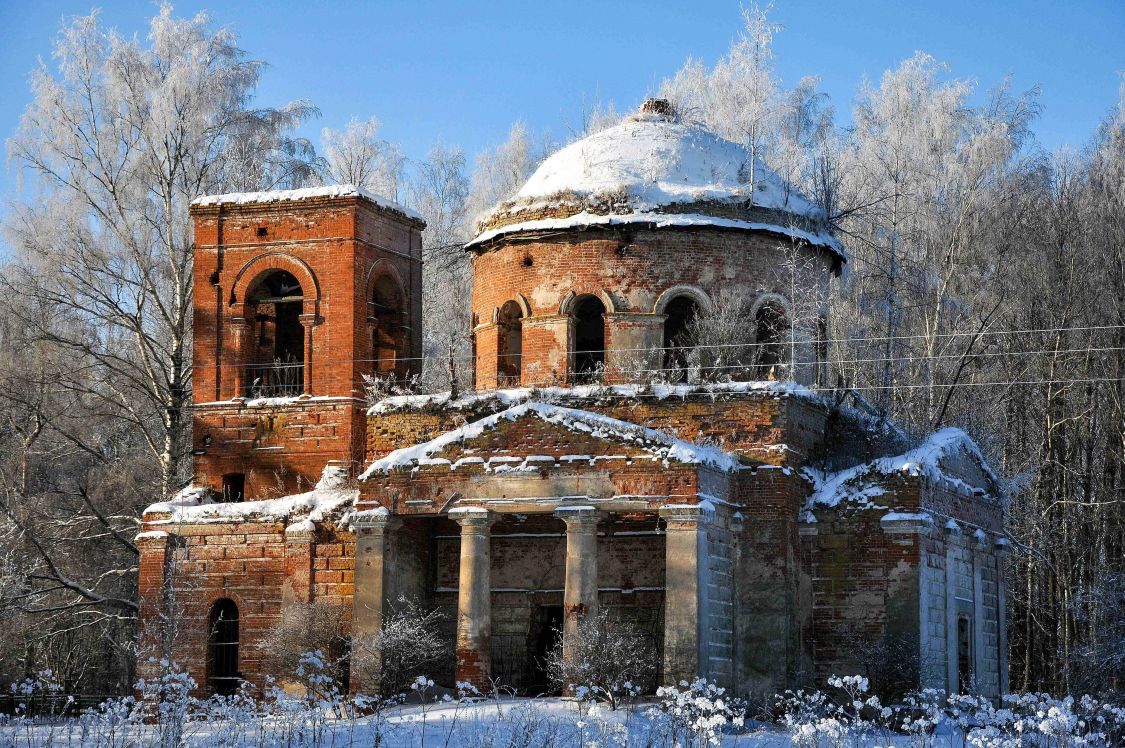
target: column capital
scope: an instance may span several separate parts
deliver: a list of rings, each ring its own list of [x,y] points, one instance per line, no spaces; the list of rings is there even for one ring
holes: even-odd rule
[[[319,321],[317,313],[303,313],[298,316],[299,321],[303,326],[308,327],[317,325]]]
[[[242,316],[233,316],[228,319],[230,325],[235,328],[242,328],[244,329],[248,326],[249,322],[247,318]]]
[[[448,512],[448,516],[460,524],[464,531],[474,528],[485,529],[489,527],[497,520],[497,516],[492,512],[486,509],[478,507],[461,507],[452,509]]]
[[[710,523],[714,520],[714,510],[699,504],[679,504],[675,505],[666,505],[659,508],[659,516],[666,521],[666,531],[689,530],[695,530]]]
[[[601,517],[601,512],[593,506],[582,505],[584,506],[567,506],[556,508],[553,515],[564,521],[569,529],[573,527],[577,529],[595,529]]]
[[[355,529],[363,531],[380,532],[396,527],[402,521],[398,517],[393,515],[384,507],[359,511],[351,515],[351,523]]]

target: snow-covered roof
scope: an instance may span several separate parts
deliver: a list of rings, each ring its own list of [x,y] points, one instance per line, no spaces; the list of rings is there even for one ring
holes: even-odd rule
[[[424,219],[420,214],[394,201],[354,185],[346,184],[288,190],[230,193],[197,197],[190,204],[194,206],[205,206],[257,204],[274,203],[325,197],[361,197],[382,208],[399,213],[424,224]]]
[[[746,381],[691,384],[630,384],[562,386],[534,388],[524,387],[464,392],[452,399],[449,392],[414,395],[402,395],[387,397],[371,407],[367,413],[373,415],[438,407],[459,410],[472,409],[482,405],[495,403],[501,406],[508,406],[533,400],[550,401],[586,400],[611,397],[651,397],[659,400],[695,396],[718,396],[756,393],[768,396],[781,397],[791,396],[814,401],[824,401],[823,397],[802,385],[786,381]]]
[[[827,231],[825,211],[752,156],[744,146],[728,141],[699,126],[678,121],[674,115],[643,111],[618,124],[573,143],[547,158],[511,200],[499,204],[479,222],[483,231],[470,245],[481,243],[517,231],[537,231],[623,223],[654,222],[661,226],[711,226],[794,234],[799,238],[829,248],[843,256],[843,247]],[[698,210],[700,203],[721,205],[724,210]],[[770,220],[754,220],[751,209],[758,215],[774,214]]]
[[[921,476],[938,485],[945,484],[965,493],[972,493],[977,489],[947,471],[942,462],[958,454],[966,454],[974,458],[989,481],[996,485],[1000,483],[977,446],[963,430],[951,427],[942,429],[932,434],[918,447],[900,455],[881,458],[834,473],[825,474],[806,468],[805,474],[813,480],[815,487],[807,503],[807,507],[823,506],[834,507],[845,501],[862,506],[875,507],[879,505],[874,500],[886,492],[879,484],[879,477],[902,472],[912,476]]]
[[[525,402],[467,424],[421,444],[398,449],[371,463],[359,479],[366,480],[378,474],[386,474],[397,468],[425,465],[450,464],[448,460],[432,457],[446,448],[478,437],[506,421],[512,421],[525,416],[537,417],[548,423],[560,425],[568,429],[587,433],[594,437],[614,439],[630,443],[650,453],[656,461],[707,465],[722,470],[731,471],[740,467],[739,457],[717,448],[693,444],[659,431],[587,411],[562,407],[542,402]],[[549,458],[503,458],[518,461],[545,461]],[[589,456],[582,456],[590,461],[598,458]]]

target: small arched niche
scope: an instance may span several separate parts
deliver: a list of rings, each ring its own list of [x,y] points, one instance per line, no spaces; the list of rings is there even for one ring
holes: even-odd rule
[[[681,295],[673,297],[664,307],[665,315],[663,345],[664,352],[663,361],[664,372],[668,380],[674,382],[686,381],[690,364],[691,352],[691,344],[690,325],[701,311],[698,302],[690,296]]]
[[[239,667],[239,615],[238,608],[234,601],[228,598],[221,598],[213,603],[208,617],[209,623],[207,653],[207,689],[210,694],[226,696],[234,694],[238,689],[242,680]]]
[[[391,275],[384,275],[377,278],[372,285],[372,291],[368,303],[368,319],[371,329],[373,369],[374,373],[381,378],[398,378],[404,375],[403,359],[406,349],[406,337],[407,331],[404,325],[404,297],[397,282]]]
[[[304,292],[298,279],[287,270],[275,269],[263,274],[250,286],[247,296],[248,315],[251,322],[249,347],[250,356],[245,379],[247,396],[254,397],[297,396],[303,391],[304,384],[305,332],[300,320],[304,304]]]
[[[497,385],[501,387],[519,386],[522,381],[522,336],[523,310],[516,301],[512,300],[505,303],[499,310],[497,317]]]
[[[606,341],[605,322],[606,306],[599,297],[592,295],[585,295],[574,300],[571,313],[574,333],[574,347],[572,361],[574,379],[578,382],[590,382],[599,378],[605,366]]]

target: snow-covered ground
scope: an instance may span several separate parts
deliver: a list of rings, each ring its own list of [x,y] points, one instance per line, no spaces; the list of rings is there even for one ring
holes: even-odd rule
[[[773,722],[747,720],[743,705],[706,680],[658,690],[656,698],[640,699],[612,711],[600,703],[571,698],[524,698],[443,693],[424,677],[415,680],[409,702],[345,698],[321,675],[312,672],[308,682],[317,695],[292,696],[275,688],[261,701],[239,695],[198,701],[187,695],[196,686],[182,671],[171,670],[162,680],[138,685],[142,700],[127,697],[110,701],[75,718],[0,717],[0,747],[47,748],[51,746],[242,748],[336,746],[514,748],[575,746],[581,748],[699,748],[709,746],[756,748],[1067,748],[1116,746],[1125,736],[1125,709],[1087,697],[1055,699],[1043,694],[1008,695],[998,707],[988,699],[923,691],[894,706],[882,706],[861,675],[829,678],[830,691],[787,692],[774,699]],[[40,685],[29,680],[12,688],[34,705]],[[575,692],[582,696],[592,692],[582,686]]]

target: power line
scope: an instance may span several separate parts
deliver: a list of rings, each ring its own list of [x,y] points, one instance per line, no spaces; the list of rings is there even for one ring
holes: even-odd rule
[[[912,361],[929,361],[946,359],[975,358],[1045,354],[1064,355],[1123,351],[1125,347],[1102,346],[1061,349],[1045,348],[1005,351],[983,351],[976,353],[960,353],[863,358],[828,358],[823,363],[838,365],[864,363]],[[587,349],[569,352],[588,354],[625,353],[688,352],[700,350],[739,349],[754,349],[768,347],[784,350],[794,344],[788,342],[763,342],[757,343],[705,344],[693,346],[655,346],[647,348],[627,348]],[[315,364],[372,363],[395,363],[417,361],[446,364],[451,359],[447,356],[435,355],[424,355],[415,357],[346,358],[314,358]],[[238,363],[237,368],[303,367],[303,362],[271,363]],[[479,355],[454,356],[452,360],[460,362],[481,360],[486,357]],[[795,344],[801,346],[818,344],[822,341],[808,340]],[[875,338],[853,340],[877,340]]]

